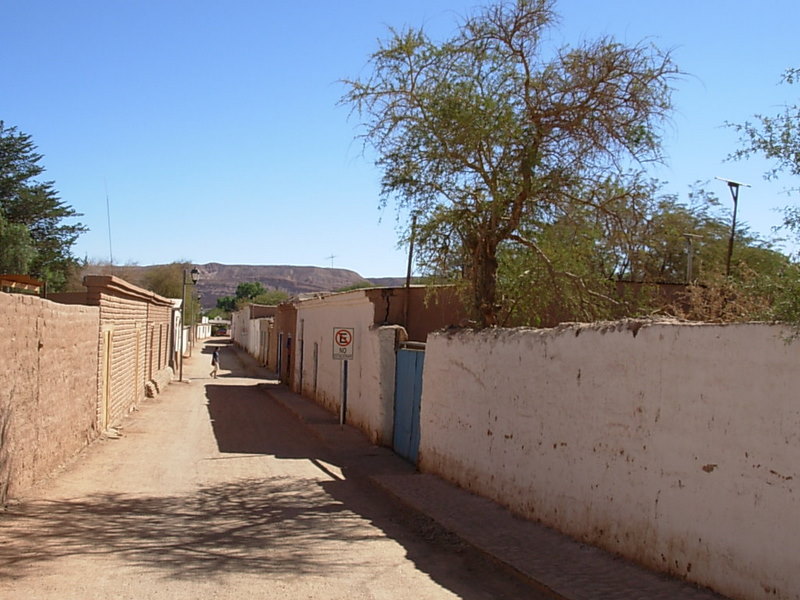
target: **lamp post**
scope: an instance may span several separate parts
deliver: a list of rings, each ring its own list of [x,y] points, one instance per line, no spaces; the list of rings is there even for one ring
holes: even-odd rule
[[[731,230],[728,246],[726,261],[726,277],[730,277],[730,268],[734,242],[738,203],[739,190],[740,186],[751,187],[750,185],[743,183],[718,177],[715,178],[726,183],[727,183],[732,196],[734,206],[733,210]]]
[[[180,357],[179,374],[179,381],[183,383],[183,368],[184,356],[185,334],[185,329],[186,302],[187,270],[183,269],[182,294],[181,317]],[[192,268],[189,273],[191,278],[191,284],[195,286],[199,278],[199,272],[197,268]]]

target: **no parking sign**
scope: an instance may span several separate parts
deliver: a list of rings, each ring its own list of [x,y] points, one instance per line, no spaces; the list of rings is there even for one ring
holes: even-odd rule
[[[354,328],[335,327],[333,333],[333,359],[338,360],[352,360],[354,356]]]

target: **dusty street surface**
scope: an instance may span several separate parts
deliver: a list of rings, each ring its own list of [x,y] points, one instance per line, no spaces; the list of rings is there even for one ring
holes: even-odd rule
[[[255,599],[266,598],[373,599],[390,598],[439,599],[544,598],[422,517],[403,508],[378,489],[350,473],[335,451],[318,442],[297,419],[267,395],[268,381],[247,376],[234,350],[225,343],[221,355],[221,377],[209,379],[211,348],[222,341],[212,340],[183,367],[190,383],[175,383],[156,400],[148,400],[122,425],[122,438],[99,441],[55,478],[0,515],[0,598],[5,600],[186,599]]]

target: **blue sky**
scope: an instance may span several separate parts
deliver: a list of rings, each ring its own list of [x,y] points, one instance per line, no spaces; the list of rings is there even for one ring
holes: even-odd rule
[[[34,137],[50,178],[64,201],[85,215],[81,219],[90,229],[75,246],[76,256],[107,261],[110,255],[106,197],[110,204],[111,246],[115,263],[157,264],[185,258],[196,263],[329,265],[352,269],[366,276],[398,276],[405,272],[405,248],[397,248],[395,208],[379,209],[379,174],[355,137],[358,125],[337,102],[345,90],[338,80],[364,75],[367,58],[389,26],[423,26],[439,39],[454,30],[458,19],[481,3],[461,0],[220,1],[198,0],[2,0],[0,119]],[[783,69],[798,65],[800,5],[796,0],[753,2],[737,1],[562,0],[556,6],[563,19],[553,38],[568,44],[608,34],[633,44],[645,38],[672,52],[685,77],[676,84],[676,112],[664,140],[669,164],[653,173],[681,193],[696,180],[710,180],[708,187],[729,204],[728,187],[712,179],[717,175],[753,184],[740,192],[740,218],[766,237],[781,217],[774,209],[792,202],[781,190],[799,183],[786,178],[774,185],[762,180],[763,161],[724,162],[726,155],[736,148],[736,134],[722,124],[747,120],[755,113],[772,113],[799,96],[800,88],[778,85]]]

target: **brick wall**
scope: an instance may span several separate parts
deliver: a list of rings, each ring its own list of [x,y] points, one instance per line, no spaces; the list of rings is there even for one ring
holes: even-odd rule
[[[99,327],[99,311],[97,307],[63,305],[32,296],[0,293],[0,430],[0,504],[7,496],[18,496],[78,452],[97,435],[95,415],[97,394],[97,334]]]

